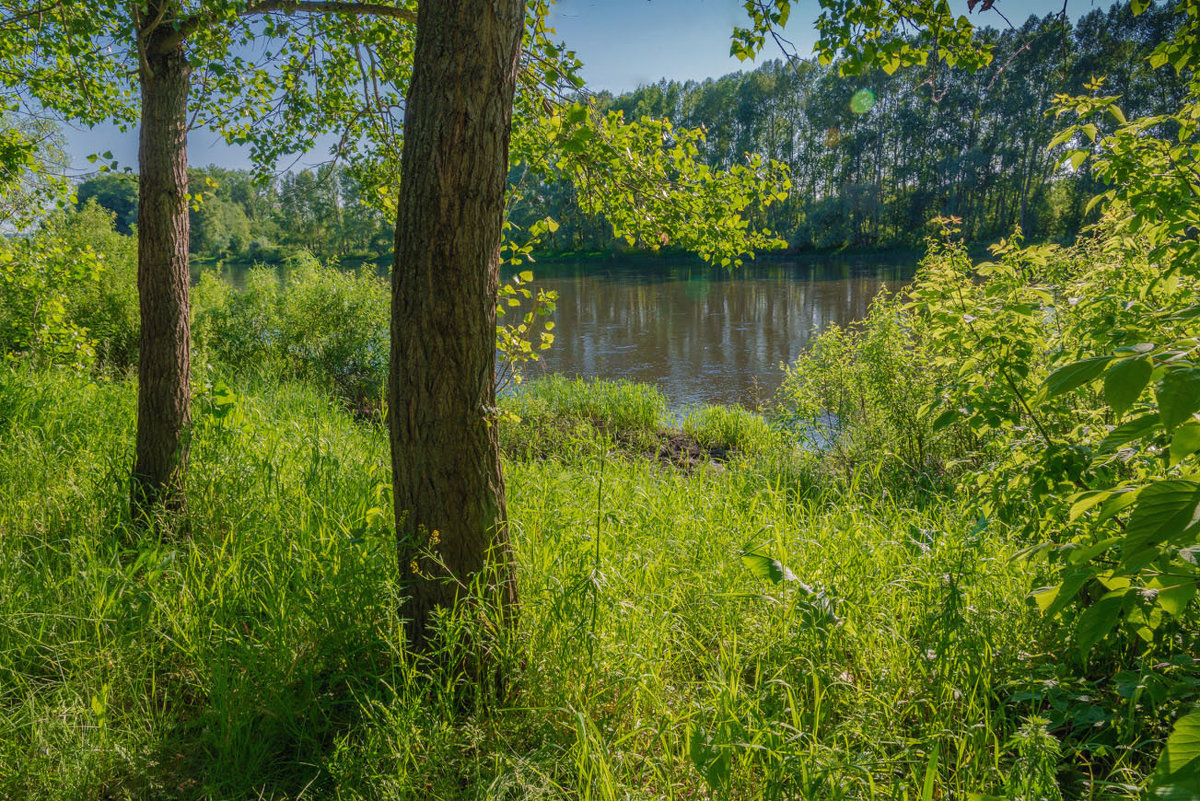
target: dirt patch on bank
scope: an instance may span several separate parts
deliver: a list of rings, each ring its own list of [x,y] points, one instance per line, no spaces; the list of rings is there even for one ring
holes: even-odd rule
[[[721,466],[733,456],[734,452],[721,447],[705,448],[693,436],[677,431],[660,431],[657,451],[645,455],[670,466],[689,472],[711,463]]]

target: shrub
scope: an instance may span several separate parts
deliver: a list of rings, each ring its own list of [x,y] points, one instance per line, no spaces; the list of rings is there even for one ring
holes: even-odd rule
[[[279,308],[282,298],[279,276],[274,270],[256,266],[250,270],[243,288],[235,289],[216,272],[204,272],[193,292],[193,338],[209,359],[234,367],[261,367],[281,363]]]
[[[87,369],[95,363],[95,347],[88,331],[71,313],[72,297],[84,293],[94,292],[99,283],[102,268],[100,255],[86,242],[77,237],[68,237],[59,229],[66,212],[52,218],[30,237],[0,237],[0,351],[10,359],[21,359],[39,363],[66,363],[78,369]]]
[[[890,468],[911,477],[941,474],[952,457],[961,452],[962,430],[938,431],[918,411],[936,398],[938,389],[949,377],[949,367],[935,366],[924,329],[914,320],[898,297],[882,294],[874,302],[866,319],[850,327],[833,326],[816,339],[808,351],[789,367],[776,397],[775,418],[811,448],[830,457],[839,468],[849,471],[860,465],[882,460]]]
[[[137,289],[137,243],[133,237],[121,234],[114,227],[115,215],[92,200],[84,204],[76,211],[52,218],[48,225],[53,234],[71,248],[87,248],[96,254],[100,268],[96,280],[76,283],[69,292],[68,314],[75,323],[85,329],[94,346],[98,366],[119,372],[127,371],[136,366],[140,334],[140,316]]]
[[[290,277],[281,296],[279,312],[281,349],[294,375],[330,384],[334,391],[356,410],[376,409],[382,397],[389,363],[389,294],[385,284],[370,266],[352,273],[323,265],[304,253],[286,265]]]

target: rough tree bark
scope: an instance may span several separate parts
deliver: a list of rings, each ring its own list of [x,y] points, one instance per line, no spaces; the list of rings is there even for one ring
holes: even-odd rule
[[[391,358],[389,421],[400,570],[406,583],[409,646],[419,651],[429,645],[433,611],[455,604],[463,585],[486,569],[497,600],[510,609],[517,599],[507,528],[504,487],[495,422],[495,309],[499,277],[499,255],[513,101],[524,22],[525,0],[441,0],[419,4],[413,76],[407,96],[392,288]]]
[[[183,42],[172,29],[173,0],[151,0],[138,37],[142,104],[139,149],[138,282],[141,327],[138,371],[139,383],[135,465],[133,470],[131,500],[135,519],[159,509],[178,511],[184,507],[183,480],[187,462],[187,435],[190,419],[189,233],[186,118],[190,73]]]

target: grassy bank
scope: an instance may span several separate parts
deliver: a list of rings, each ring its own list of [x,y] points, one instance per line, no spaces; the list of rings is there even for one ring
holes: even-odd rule
[[[1017,757],[1009,738],[1032,711],[1041,658],[1040,624],[1023,599],[1033,577],[1007,557],[1012,545],[949,503],[930,505],[889,494],[868,471],[839,483],[804,468],[779,445],[748,448],[721,471],[678,469],[620,448],[621,425],[573,427],[571,445],[507,460],[507,476],[522,595],[519,629],[495,654],[514,677],[498,698],[465,691],[453,669],[414,662],[401,647],[385,435],[300,384],[247,383],[199,402],[189,483],[190,537],[135,538],[125,519],[125,481],[132,444],[134,390],[128,383],[94,383],[68,374],[0,372],[0,789],[10,798],[398,798],[923,797],[953,797],[1001,788]],[[748,550],[779,561],[800,580],[773,583],[767,559],[741,556]],[[550,406],[562,386],[520,403]],[[543,420],[570,418],[565,400]]]

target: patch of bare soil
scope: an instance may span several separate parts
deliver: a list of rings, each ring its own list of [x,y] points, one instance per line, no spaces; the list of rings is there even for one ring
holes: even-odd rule
[[[690,472],[710,463],[720,465],[729,459],[734,453],[730,450],[718,447],[705,449],[693,436],[677,431],[660,431],[657,452],[645,454],[664,464]]]

